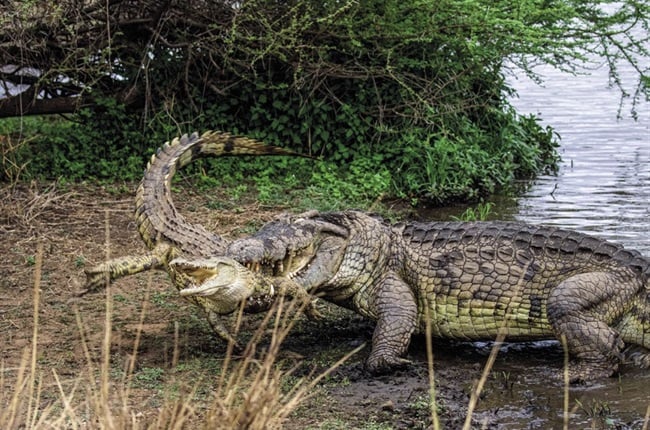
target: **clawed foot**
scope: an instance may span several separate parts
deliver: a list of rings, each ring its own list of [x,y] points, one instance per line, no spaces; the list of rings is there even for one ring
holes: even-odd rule
[[[302,301],[299,303],[305,303],[303,312],[309,320],[314,321],[321,320],[324,316],[319,310],[317,306],[318,300],[311,295],[293,280],[286,278],[274,278],[274,285],[280,295],[284,295],[292,299]]]
[[[304,310],[304,313],[310,321],[318,321],[324,319],[324,315],[318,308],[318,303],[319,303],[318,299],[314,299],[308,304]]]
[[[86,288],[78,293],[79,297],[89,292],[95,291],[99,287],[106,285],[110,280],[110,272],[104,269],[102,264],[85,270],[86,280],[85,287]]]
[[[650,350],[639,346],[634,346],[627,349],[624,353],[625,357],[625,361],[633,364],[638,367],[646,369],[650,369]]]
[[[371,353],[366,362],[366,370],[375,375],[379,375],[394,372],[392,371],[405,368],[413,363],[409,360],[395,356],[388,356]]]
[[[601,363],[594,363],[588,362],[576,361],[569,364],[569,384],[574,385],[587,385],[592,381],[611,377],[617,374],[618,369],[618,365],[613,365]],[[561,372],[558,379],[565,380],[565,373]]]

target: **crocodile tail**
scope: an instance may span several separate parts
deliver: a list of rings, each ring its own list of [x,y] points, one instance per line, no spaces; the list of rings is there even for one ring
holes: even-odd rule
[[[176,209],[172,201],[171,182],[176,170],[199,158],[207,156],[256,155],[299,155],[281,148],[266,145],[256,140],[241,136],[234,136],[225,132],[209,131],[200,136],[196,133],[185,135],[163,145],[151,159],[136,193],[136,205],[135,214],[139,232],[146,245],[152,250],[162,239],[169,242],[185,253],[196,255],[219,255],[225,252],[227,244],[220,236],[208,231],[201,225],[188,223]]]

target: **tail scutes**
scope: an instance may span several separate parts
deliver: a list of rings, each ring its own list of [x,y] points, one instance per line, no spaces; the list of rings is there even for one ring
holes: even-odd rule
[[[221,131],[208,131],[200,135],[195,132],[190,135],[185,134],[163,144],[151,158],[136,194],[136,220],[141,237],[151,250],[160,238],[165,239],[186,253],[197,255],[215,255],[225,251],[226,245],[222,238],[206,230],[201,225],[188,223],[177,211],[171,199],[171,182],[175,172],[198,158],[249,155],[276,155],[307,156],[280,147],[268,145],[258,140]]]

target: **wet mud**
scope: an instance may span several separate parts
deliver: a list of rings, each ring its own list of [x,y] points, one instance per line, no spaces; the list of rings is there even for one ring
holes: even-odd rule
[[[408,355],[411,365],[390,375],[371,376],[363,368],[363,360],[368,352],[372,334],[372,325],[356,317],[341,318],[335,308],[331,318],[340,318],[338,323],[326,323],[315,332],[327,331],[328,347],[323,349],[318,342],[311,344],[303,332],[295,339],[287,339],[287,348],[317,356],[334,352],[341,355],[365,341],[368,347],[337,371],[330,382],[326,385],[328,414],[322,415],[320,424],[343,420],[353,427],[366,428],[368,422],[385,424],[394,429],[431,428],[430,391],[426,344],[423,336],[414,336]],[[563,372],[564,354],[558,341],[541,341],[522,343],[506,343],[501,346],[494,366],[488,377],[471,420],[471,428],[506,429],[562,429],[565,422],[565,409]],[[650,373],[632,365],[623,365],[619,377],[603,379],[586,385],[569,385],[568,416],[569,428],[641,429],[650,404]],[[489,354],[494,345],[490,342],[459,342],[436,340],[433,347],[434,395],[442,428],[462,428],[465,423],[472,390],[481,376]],[[324,406],[320,400],[310,407]],[[306,420],[306,424],[314,425],[313,421]],[[333,362],[338,357],[331,357],[328,361]]]

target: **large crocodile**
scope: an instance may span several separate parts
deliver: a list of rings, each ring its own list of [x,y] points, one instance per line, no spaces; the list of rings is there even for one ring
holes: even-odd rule
[[[221,321],[219,315],[230,313],[255,292],[255,297],[245,303],[245,312],[262,312],[271,306],[276,290],[271,282],[260,274],[249,271],[234,260],[223,257],[228,244],[222,237],[210,232],[200,225],[187,222],[174,206],[171,195],[171,181],[176,170],[201,157],[211,156],[250,155],[299,155],[278,147],[270,146],[250,138],[217,131],[209,131],[199,136],[196,132],[190,136],[185,135],[166,144],[152,157],[136,193],[135,204],[135,217],[140,235],[150,251],[141,255],[115,258],[86,270],[88,291],[114,279],[152,269],[167,271],[181,293],[205,311],[212,329],[222,338],[230,341],[234,340]],[[278,291],[283,291],[291,296],[306,300],[308,296],[303,289],[291,289],[295,284],[278,281]],[[313,306],[308,306],[305,313],[312,318],[318,315]]]
[[[576,232],[550,227],[540,227],[512,222],[464,222],[400,223],[393,225],[364,212],[346,211],[331,213],[312,212],[299,216],[284,216],[263,226],[255,235],[232,242],[227,254],[248,266],[266,262],[283,263],[284,275],[311,293],[377,321],[367,366],[373,372],[401,365],[412,334],[425,331],[428,322],[433,336],[467,340],[493,339],[504,330],[509,340],[564,339],[573,358],[570,370],[573,380],[590,379],[615,374],[622,359],[625,344],[639,345],[638,364],[650,367],[650,259],[616,244]]]

